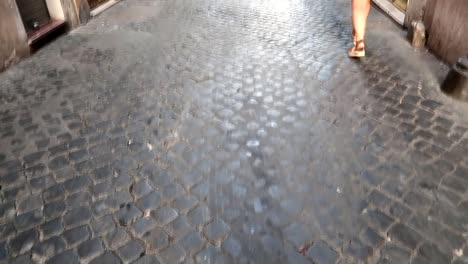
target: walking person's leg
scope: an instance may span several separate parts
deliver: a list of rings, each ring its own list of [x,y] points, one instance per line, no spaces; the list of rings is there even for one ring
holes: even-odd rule
[[[366,28],[367,18],[369,14],[371,5],[370,4],[370,0],[352,0],[352,12],[353,34],[353,39],[354,45],[349,51],[349,57],[361,57],[365,56],[365,46],[364,41]]]

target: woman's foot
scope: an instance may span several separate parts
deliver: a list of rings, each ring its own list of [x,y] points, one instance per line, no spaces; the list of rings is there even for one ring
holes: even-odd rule
[[[354,41],[354,45],[348,52],[349,57],[354,58],[365,57],[365,47],[364,40]]]

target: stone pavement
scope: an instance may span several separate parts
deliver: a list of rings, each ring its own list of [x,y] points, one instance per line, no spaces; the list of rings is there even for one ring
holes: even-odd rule
[[[404,33],[375,9],[370,18],[367,44],[369,56],[361,60],[351,60],[345,57],[350,38],[350,0],[176,0],[125,0],[82,27],[59,39],[30,58],[0,74],[0,262],[11,263],[245,263],[468,263],[468,133],[467,106],[441,95],[437,84],[448,70],[430,55],[412,50],[403,38]]]

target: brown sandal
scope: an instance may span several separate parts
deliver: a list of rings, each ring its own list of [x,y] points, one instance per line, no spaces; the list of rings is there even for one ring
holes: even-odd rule
[[[365,57],[365,49],[364,40],[360,40],[356,41],[353,47],[348,52],[348,56],[352,58],[356,58]],[[362,44],[362,47],[360,48],[357,47],[361,45],[359,44]]]

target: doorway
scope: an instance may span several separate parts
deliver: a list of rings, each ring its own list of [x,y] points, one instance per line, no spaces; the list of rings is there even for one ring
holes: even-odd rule
[[[407,13],[406,12],[408,3],[408,0],[390,0],[393,4],[395,6],[403,12]]]
[[[50,22],[50,15],[45,0],[17,0],[17,5],[22,19],[26,30],[28,33],[33,31]]]
[[[90,8],[90,9],[94,9],[100,5],[108,1],[109,0],[88,0],[88,1]]]

